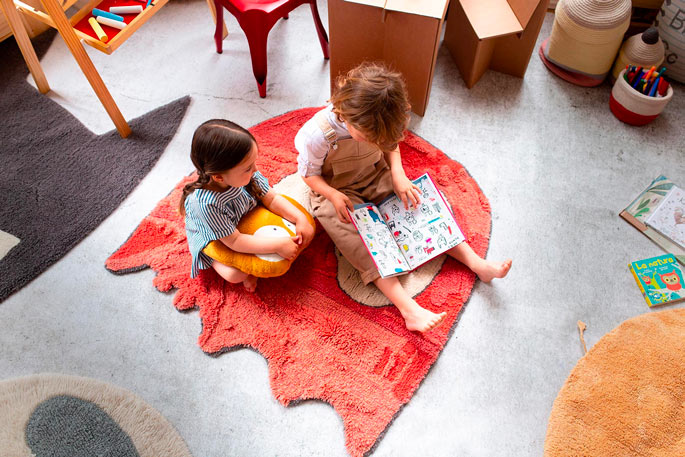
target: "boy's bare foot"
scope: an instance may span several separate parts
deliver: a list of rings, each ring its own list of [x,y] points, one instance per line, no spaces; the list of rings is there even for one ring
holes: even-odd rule
[[[438,314],[432,312],[417,305],[414,310],[409,312],[405,315],[403,315],[407,329],[411,331],[427,332],[433,329],[443,322],[443,321],[446,316],[446,311]]]
[[[489,282],[496,278],[502,278],[507,275],[512,265],[512,259],[508,259],[504,261],[491,261],[483,259],[473,270],[483,282]]]
[[[246,279],[243,280],[243,284],[245,288],[248,292],[255,292],[258,278],[252,275],[248,275]]]

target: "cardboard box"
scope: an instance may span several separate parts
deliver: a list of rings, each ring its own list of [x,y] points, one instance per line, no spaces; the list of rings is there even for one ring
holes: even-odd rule
[[[429,97],[442,28],[449,0],[329,0],[328,5],[330,43],[330,57],[331,87],[333,88],[337,77],[365,61],[383,61],[392,68],[401,72],[406,80],[412,111],[420,115],[424,114]]]
[[[468,88],[472,88],[488,68],[505,73],[520,77],[524,76],[544,18],[549,0],[454,0],[450,9],[445,32],[445,42],[457,65]]]

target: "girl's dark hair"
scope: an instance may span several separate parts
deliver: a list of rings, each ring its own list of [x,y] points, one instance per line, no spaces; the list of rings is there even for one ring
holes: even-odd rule
[[[207,185],[211,179],[211,175],[223,173],[235,167],[248,155],[256,141],[253,135],[247,130],[231,121],[220,119],[213,119],[205,122],[196,129],[192,138],[191,151],[191,160],[196,169],[198,176],[197,180],[184,186],[183,193],[179,203],[179,210],[181,214],[185,214],[184,202],[190,193]],[[248,192],[256,198],[262,197],[264,193],[253,178],[247,187]]]

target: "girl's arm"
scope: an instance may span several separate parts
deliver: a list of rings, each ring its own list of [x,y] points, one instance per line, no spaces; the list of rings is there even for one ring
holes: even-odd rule
[[[235,251],[244,253],[255,254],[265,254],[276,253],[286,259],[291,259],[295,257],[298,249],[299,236],[291,237],[281,237],[277,238],[257,237],[253,235],[240,233],[237,229],[232,234],[220,239],[226,246]]]
[[[421,191],[413,182],[408,179],[403,168],[400,155],[399,146],[392,151],[384,153],[386,160],[390,166],[393,185],[395,193],[403,202],[405,209],[408,209],[410,201],[415,209],[420,202]]]
[[[270,189],[261,199],[262,204],[270,211],[295,224],[296,228],[296,234],[301,237],[302,246],[306,246],[312,241],[314,234],[314,229],[309,223],[307,217],[290,202],[285,198],[276,194]]]
[[[313,176],[303,177],[303,179],[308,186],[315,192],[323,196],[333,204],[340,221],[344,223],[351,223],[347,209],[353,211],[354,207],[350,199],[343,193],[332,187],[319,175],[311,175]]]

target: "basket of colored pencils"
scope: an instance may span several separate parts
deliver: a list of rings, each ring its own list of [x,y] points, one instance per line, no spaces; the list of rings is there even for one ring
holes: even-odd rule
[[[631,125],[644,125],[656,119],[671,99],[673,95],[673,89],[664,77],[665,68],[658,70],[653,65],[650,69],[628,65],[621,72],[612,89],[610,101],[610,108],[614,115],[620,120]]]

